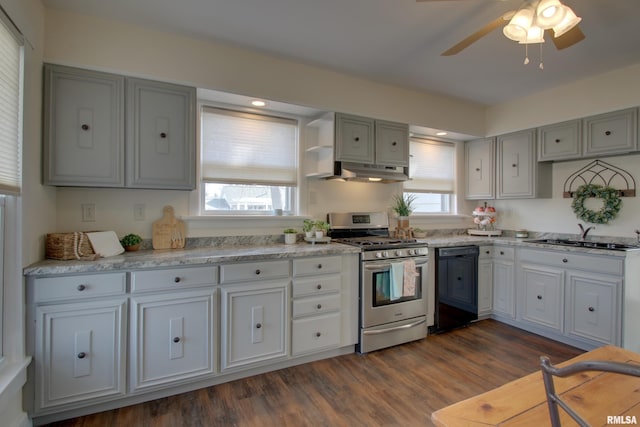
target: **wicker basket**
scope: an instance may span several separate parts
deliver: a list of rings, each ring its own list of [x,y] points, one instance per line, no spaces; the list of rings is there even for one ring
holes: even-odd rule
[[[47,234],[45,252],[46,258],[62,260],[81,259],[95,259],[98,257],[95,253],[86,234],[82,232],[75,232],[71,233],[53,233]]]

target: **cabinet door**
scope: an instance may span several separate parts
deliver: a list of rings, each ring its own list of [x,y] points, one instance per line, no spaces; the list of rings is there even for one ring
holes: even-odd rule
[[[581,126],[581,120],[573,120],[566,122],[560,123],[542,127],[538,129],[538,161],[545,161],[579,159],[582,155]]]
[[[127,82],[127,127],[128,145],[127,168],[127,186],[139,188],[181,189],[190,190],[195,188],[195,88],[158,82],[129,78]]]
[[[518,284],[519,304],[518,314],[519,320],[554,330],[556,332],[562,332],[563,328],[564,298],[564,271],[534,264],[522,264],[519,268]]]
[[[288,354],[288,322],[289,316],[288,303],[288,281],[273,281],[240,285],[227,286],[222,288],[222,334],[221,369],[224,370],[278,358],[285,358]]]
[[[343,161],[369,164],[373,164],[375,160],[374,131],[374,120],[369,118],[340,114],[336,114],[336,153],[335,157],[337,161]]]
[[[592,156],[625,153],[638,150],[637,131],[637,109],[634,108],[595,116],[584,119],[584,156]]]
[[[493,138],[480,139],[482,140],[469,141],[465,143],[465,198],[474,200],[481,199],[493,199],[495,196],[495,142]]]
[[[527,130],[497,137],[498,160],[497,171],[498,184],[497,189],[497,198],[533,198],[536,196],[535,189],[536,178],[535,173],[535,130]]]
[[[409,126],[405,124],[389,122],[377,120],[375,123],[375,160],[377,164],[393,166],[409,167]]]
[[[568,271],[567,276],[567,335],[590,340],[604,344],[621,345],[620,332],[620,313],[619,296],[622,285],[622,278]]]
[[[131,298],[131,390],[136,391],[181,380],[214,373],[214,325],[215,289],[202,290]]]
[[[96,302],[88,302],[42,306],[36,308],[36,352],[35,356],[36,388],[36,410],[47,409],[61,405],[77,403],[93,399],[106,399],[124,396],[126,364],[125,359],[126,315],[126,299],[121,298]]]
[[[515,285],[514,280],[514,263],[509,261],[494,261],[493,272],[494,281],[493,296],[493,311],[498,314],[505,315],[510,318],[514,318],[515,314],[514,289]]]
[[[124,183],[124,78],[116,75],[47,64],[44,69],[44,131],[43,170],[44,183],[49,185],[103,187],[122,187]]]

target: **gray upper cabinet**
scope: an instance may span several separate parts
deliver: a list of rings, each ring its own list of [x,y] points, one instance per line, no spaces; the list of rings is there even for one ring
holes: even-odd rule
[[[409,126],[405,124],[385,121],[375,120],[375,143],[376,163],[383,165],[409,167]]]
[[[573,120],[569,121],[545,126],[538,129],[538,161],[568,160],[581,158],[582,154],[581,124],[581,120]]]
[[[495,199],[495,140],[491,138],[476,140],[465,142],[465,198],[470,200],[487,199]]]
[[[122,76],[47,64],[44,68],[44,119],[43,182],[49,185],[73,186],[120,187],[124,185],[124,94],[125,80]]]
[[[536,131],[533,129],[497,136],[497,199],[515,199],[545,197],[551,197],[551,171],[549,163],[537,163],[536,158]]]
[[[355,162],[369,164],[375,163],[374,119],[337,113],[336,116],[336,133],[335,156],[337,161]]]
[[[584,154],[586,157],[591,156],[606,155],[626,153],[638,150],[637,127],[637,109],[634,108],[585,118],[583,123],[584,141]]]
[[[44,117],[43,182],[48,185],[88,187],[119,187],[192,190],[195,186],[195,89],[187,87],[56,65],[44,64]]]
[[[189,190],[195,188],[195,112],[194,102],[196,95],[194,88],[146,80],[129,78],[127,82],[127,140],[128,144],[127,159],[127,186],[138,188],[153,188]]]

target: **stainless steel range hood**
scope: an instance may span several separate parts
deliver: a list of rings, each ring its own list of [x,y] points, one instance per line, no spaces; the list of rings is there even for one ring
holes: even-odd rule
[[[389,166],[369,164],[364,164],[336,161],[334,164],[334,175],[324,178],[328,180],[337,180],[367,182],[381,182],[385,183],[400,182],[408,180],[408,168],[397,166]]]

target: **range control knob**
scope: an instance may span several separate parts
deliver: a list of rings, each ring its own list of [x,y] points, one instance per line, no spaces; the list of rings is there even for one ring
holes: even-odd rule
[[[384,253],[378,252],[375,254],[376,259],[377,258],[383,258],[384,255],[382,254]]]
[[[402,256],[403,254],[401,250],[396,250],[395,255],[398,256]]]
[[[389,253],[386,251],[384,251],[383,254],[384,257],[387,258],[389,257]]]

